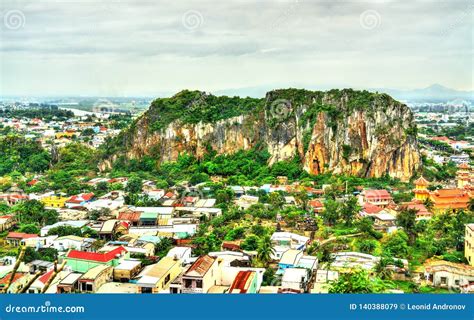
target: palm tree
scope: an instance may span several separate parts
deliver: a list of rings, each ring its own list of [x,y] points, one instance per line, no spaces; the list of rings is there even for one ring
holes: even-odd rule
[[[469,200],[468,207],[469,211],[474,212],[474,198],[472,198]]]
[[[382,257],[379,261],[375,266],[374,269],[376,273],[382,280],[391,279],[393,272],[392,270],[387,268],[388,267],[390,263],[390,259]]]
[[[273,247],[270,236],[269,235],[265,235],[264,237],[259,240],[257,251],[257,257],[262,263],[266,264],[271,261],[271,256],[275,253],[275,249]]]

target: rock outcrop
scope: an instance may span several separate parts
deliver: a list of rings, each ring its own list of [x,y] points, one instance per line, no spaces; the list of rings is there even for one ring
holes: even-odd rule
[[[233,153],[241,149],[266,148],[270,154],[269,164],[299,156],[306,171],[313,174],[332,172],[336,174],[348,174],[366,177],[379,177],[387,175],[407,182],[421,163],[416,136],[416,128],[411,110],[405,105],[384,94],[373,93],[348,89],[323,92],[292,89],[270,91],[264,99],[256,100],[255,107],[242,111],[240,115],[225,117],[212,122],[190,117],[185,120],[179,115],[169,116],[168,106],[172,104],[178,95],[167,100],[165,105],[158,99],[153,102],[149,110],[137,119],[135,123],[112,142],[124,145],[118,153],[108,154],[106,159],[101,163],[101,170],[109,167],[118,155],[130,159],[146,155],[154,157],[158,162],[176,160],[179,154],[185,152],[192,154],[199,158],[211,149],[220,154]],[[199,92],[192,100],[184,102],[186,106],[181,113],[194,112],[200,108],[210,109],[215,108],[209,101],[212,96]]]

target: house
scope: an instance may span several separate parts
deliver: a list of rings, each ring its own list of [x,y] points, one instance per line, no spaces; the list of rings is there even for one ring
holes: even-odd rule
[[[33,282],[27,291],[27,293],[41,293],[42,290],[47,282],[49,281],[52,276],[54,272],[54,270],[52,269],[46,272]]]
[[[314,213],[318,214],[323,212],[324,210],[324,206],[322,202],[320,200],[316,199],[311,199],[313,200],[308,201],[308,206]]]
[[[119,213],[117,219],[123,221],[128,221],[130,222],[132,226],[137,226],[139,225],[140,217],[141,213],[136,211],[124,211]]]
[[[384,212],[384,209],[376,205],[369,203],[365,202],[363,205],[360,212],[359,213],[361,217],[370,216]]]
[[[153,226],[158,224],[163,225],[167,225],[167,220],[172,217],[174,211],[174,207],[136,207],[131,209],[134,211],[141,212],[140,217],[139,224],[143,226]]]
[[[45,197],[44,197],[39,200],[46,206],[44,207],[60,208],[64,208],[66,205],[66,201],[70,200],[68,199],[70,198],[59,195],[53,195]]]
[[[151,265],[147,266],[140,275],[142,277],[137,281],[138,293],[156,293],[163,292],[167,291],[171,282],[181,273],[182,269],[182,264],[181,260],[169,257],[163,257],[158,263]]]
[[[472,224],[466,224],[465,227],[465,239],[464,241],[465,247],[464,255],[469,264],[469,265],[474,266],[474,223],[470,223]]]
[[[191,266],[182,276],[182,284],[181,293],[207,293],[209,289],[213,286],[217,284],[217,281],[220,277],[219,262],[217,258],[214,258],[208,255],[204,255],[197,259]]]
[[[121,246],[106,253],[101,253],[89,252],[74,250],[70,250],[65,257],[66,263],[73,271],[80,272],[86,272],[90,269],[98,265],[109,265],[114,267],[118,265],[121,258],[128,258],[129,254],[127,253],[126,249]]]
[[[411,201],[413,202],[406,202],[401,204],[399,209],[401,210],[405,209],[412,210],[416,210],[416,219],[418,220],[422,220],[431,219],[432,215],[432,213],[428,211],[428,210],[424,204],[416,201]]]
[[[390,232],[392,230],[396,229],[396,217],[391,214],[382,212],[377,214],[371,215],[374,220],[374,228],[378,230],[382,230],[386,232]]]
[[[371,204],[379,206],[383,208],[393,201],[392,197],[387,190],[383,189],[378,189],[380,190],[363,190],[361,194],[359,196],[359,202],[362,206],[365,203],[371,203]]]
[[[113,269],[111,266],[105,265],[97,265],[86,272],[79,280],[79,291],[83,293],[94,293],[101,286],[105,283],[110,281],[112,279]]]
[[[98,232],[101,239],[112,239],[115,232],[116,226],[119,221],[119,220],[114,219],[110,219],[102,223],[102,224]]]
[[[46,272],[53,269],[54,267],[54,263],[48,261],[40,260],[34,260],[28,264],[30,269],[29,273],[30,272],[32,274],[36,273],[37,271]]]
[[[309,283],[309,274],[308,270],[299,268],[288,268],[284,270],[281,283],[281,288],[284,291],[288,289],[303,293],[303,292],[307,292]]]
[[[62,278],[60,278],[60,280],[56,285],[56,293],[72,293],[79,292],[79,281],[81,278],[83,274],[81,273],[74,272],[70,272]]]
[[[140,272],[141,268],[141,261],[139,260],[134,260],[130,259],[128,260],[124,260],[120,262],[120,264],[115,267],[113,273],[113,277],[114,281],[123,282],[127,282],[131,280],[133,278]]]
[[[460,289],[463,287],[469,288],[470,283],[474,282],[474,268],[473,266],[441,260],[428,259],[423,266],[416,271],[420,274],[420,278],[437,287],[452,289]]]
[[[16,224],[16,221],[13,215],[2,215],[4,216],[0,216],[0,232],[2,232],[11,228]]]
[[[84,248],[84,243],[91,241],[94,243],[95,239],[81,237],[72,235],[68,235],[68,236],[59,237],[54,240],[51,246],[52,247],[57,250],[61,252],[71,250],[69,249],[79,250],[83,250]]]
[[[87,204],[91,202],[94,197],[94,193],[90,192],[92,193],[85,193],[73,196],[70,198],[65,202],[65,206],[68,208],[85,207],[86,205]]]
[[[5,239],[7,243],[11,246],[16,247],[20,246],[21,242],[26,239],[33,238],[38,238],[38,235],[36,234],[30,234],[18,232],[9,232],[6,237]]]
[[[279,273],[283,273],[283,270],[287,268],[291,268],[295,267],[303,255],[303,251],[294,249],[289,249],[283,253],[280,260],[278,264],[279,268]]]
[[[271,240],[273,244],[275,251],[273,259],[280,259],[282,254],[289,249],[305,250],[308,243],[310,239],[307,237],[292,233],[288,232],[274,232],[271,237]]]
[[[253,205],[258,204],[259,200],[259,197],[257,196],[246,195],[242,195],[235,201],[236,205],[242,210],[246,210],[252,206]]]
[[[257,293],[259,289],[257,272],[248,270],[242,270],[244,271],[239,271],[231,285],[228,293],[235,293],[239,294],[252,293]]]
[[[150,200],[154,200],[156,201],[161,199],[165,194],[165,190],[161,189],[153,189],[149,190],[145,190],[144,193]]]
[[[192,256],[191,258],[192,249],[189,247],[174,247],[168,251],[167,256],[167,257],[176,258],[183,262],[183,264],[187,264],[193,261]]]
[[[372,271],[376,265],[377,265],[381,258],[376,256],[359,252],[337,252],[332,254],[333,260],[331,264],[331,268],[337,271],[343,272],[349,270],[356,268],[366,269],[364,270]],[[393,270],[396,272],[405,272],[408,268],[408,261],[404,259],[397,259],[404,267],[397,267],[394,265],[390,265],[386,267]]]

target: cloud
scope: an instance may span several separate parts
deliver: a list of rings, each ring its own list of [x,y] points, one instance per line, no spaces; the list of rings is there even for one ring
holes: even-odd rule
[[[2,17],[13,10],[20,10],[24,16],[24,25],[18,29],[7,28],[5,22],[0,30],[0,51],[1,65],[0,94],[153,94],[160,91],[173,91],[192,86],[205,90],[224,90],[228,88],[269,85],[273,83],[313,85],[317,83],[359,87],[424,87],[432,83],[441,83],[459,89],[472,89],[472,8],[469,1],[327,1],[293,0],[248,2],[240,0],[230,1],[187,1],[115,0],[103,1],[81,0],[8,0],[0,2]],[[367,16],[376,18],[375,24],[367,26],[362,18]],[[192,25],[187,25],[186,13],[192,13]],[[104,72],[96,77],[97,70]]]

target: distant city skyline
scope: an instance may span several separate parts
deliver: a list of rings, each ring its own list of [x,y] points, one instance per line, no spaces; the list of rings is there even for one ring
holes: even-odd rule
[[[421,89],[437,83],[453,89],[465,91],[473,90],[472,5],[470,1],[310,1],[301,0],[261,1],[253,4],[245,1],[187,1],[115,0],[105,1],[77,0],[57,1],[7,0],[0,3],[2,18],[0,33],[0,96],[162,96],[188,89],[225,93],[237,92],[242,95],[271,88],[302,87],[312,89],[338,87],[404,89]]]

